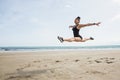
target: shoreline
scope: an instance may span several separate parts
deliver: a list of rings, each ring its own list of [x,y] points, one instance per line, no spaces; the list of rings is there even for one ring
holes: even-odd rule
[[[29,53],[34,53],[35,51],[35,53],[48,52],[78,52],[83,51],[81,52],[92,51],[104,51],[102,52],[107,51],[120,51],[119,47],[118,49],[73,49],[59,50],[31,50],[33,51],[29,50],[25,50],[21,51],[22,50],[12,51],[0,51],[0,54],[5,53],[9,53],[7,54],[12,53],[24,53],[22,52]]]
[[[46,50],[10,50],[6,51],[4,50],[0,50],[0,54],[2,52],[50,52],[54,51],[52,52],[63,51],[117,51],[115,50],[119,51],[120,49],[120,48],[110,48],[106,49],[60,49],[48,50],[44,49]]]
[[[71,50],[69,51],[78,50],[112,50],[110,49],[114,50],[115,49],[116,50],[120,50],[120,45],[101,45],[97,46],[32,46],[34,47],[30,46],[29,47],[25,46],[21,47],[23,46],[18,46],[16,47],[14,46],[12,47],[13,46],[9,47],[11,46],[5,47],[0,47],[0,51],[64,51]]]

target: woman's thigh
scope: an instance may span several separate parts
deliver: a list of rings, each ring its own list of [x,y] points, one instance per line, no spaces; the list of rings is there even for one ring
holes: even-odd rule
[[[74,37],[75,41],[80,41],[83,40],[79,37]]]

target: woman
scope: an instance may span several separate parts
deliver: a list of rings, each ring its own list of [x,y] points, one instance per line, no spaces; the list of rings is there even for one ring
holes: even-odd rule
[[[74,21],[75,25],[73,26],[69,26],[69,28],[72,28],[74,37],[72,38],[65,39],[61,37],[58,36],[57,38],[61,41],[59,42],[65,42],[63,41],[72,42],[84,42],[89,40],[93,40],[95,39],[91,37],[89,38],[83,38],[79,33],[80,29],[87,26],[93,26],[94,25],[99,26],[100,22],[96,23],[80,24],[80,19],[81,19],[78,15],[77,19],[76,17]]]

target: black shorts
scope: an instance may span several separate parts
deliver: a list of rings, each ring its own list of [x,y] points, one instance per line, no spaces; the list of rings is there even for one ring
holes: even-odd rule
[[[82,39],[84,38],[80,35],[75,36],[73,37],[80,37]]]

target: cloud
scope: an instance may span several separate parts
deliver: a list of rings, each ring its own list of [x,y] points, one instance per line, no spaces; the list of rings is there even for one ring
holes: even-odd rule
[[[40,22],[39,19],[34,17],[34,18],[31,19],[30,22],[35,23],[39,23]]]
[[[66,9],[67,8],[71,8],[73,3],[70,1],[66,1],[65,4]]]
[[[120,0],[112,0],[115,2],[120,2]]]
[[[68,4],[64,6],[67,8],[71,8],[72,6]]]
[[[116,15],[111,19],[111,21],[115,21],[120,20],[120,14]]]
[[[120,4],[120,0],[111,0],[114,2],[118,4]]]

